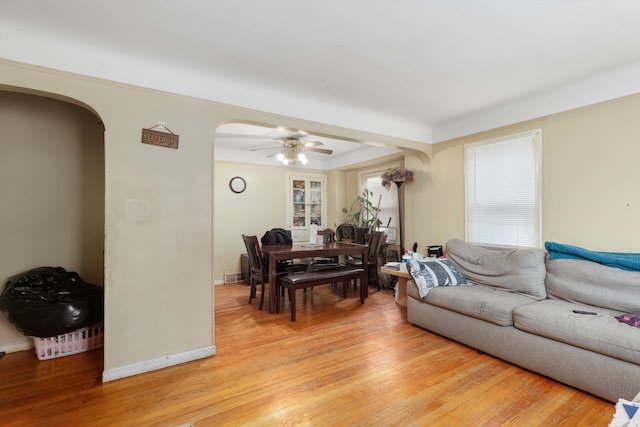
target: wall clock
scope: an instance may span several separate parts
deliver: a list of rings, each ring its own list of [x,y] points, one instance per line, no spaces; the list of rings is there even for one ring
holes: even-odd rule
[[[238,176],[231,178],[229,185],[230,189],[235,193],[242,193],[246,188],[246,182],[242,177]]]

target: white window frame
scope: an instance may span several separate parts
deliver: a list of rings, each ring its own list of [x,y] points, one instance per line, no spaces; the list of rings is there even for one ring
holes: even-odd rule
[[[383,200],[388,198],[391,202],[393,212],[391,213],[392,220],[389,226],[387,228],[388,217],[387,215],[378,218],[383,222],[379,229],[389,234],[388,242],[394,242],[398,240],[398,207],[397,188],[391,191],[384,188],[381,184],[382,180],[381,177],[385,171],[391,168],[399,168],[401,163],[393,163],[364,170],[358,173],[358,179],[359,183],[358,194],[360,194],[367,188],[383,195]],[[374,189],[367,187],[367,180],[372,178],[380,178],[379,187]],[[373,204],[377,205],[378,199],[374,197]]]
[[[480,243],[501,245],[542,247],[542,202],[541,191],[542,187],[541,170],[542,146],[542,133],[541,128],[483,142],[464,145],[465,202],[465,240]],[[517,146],[525,148],[525,143],[530,143],[531,157],[526,159],[521,150],[517,155],[523,166],[510,171],[505,159],[502,164],[506,167],[501,169],[500,162],[486,168],[483,172],[502,170],[505,175],[500,176],[502,182],[509,182],[511,187],[503,192],[498,188],[496,193],[486,192],[481,195],[476,188],[476,182],[480,179],[478,173],[483,173],[481,164],[477,163],[478,153],[483,149],[500,148],[500,143],[508,150],[513,150]],[[515,215],[505,228],[498,225],[500,219],[505,217],[505,207],[515,212],[524,212],[522,216]],[[495,196],[514,194],[527,194],[526,198],[521,198],[521,203],[505,204],[503,200],[516,200],[517,198],[500,198]],[[484,203],[489,198],[500,201]],[[480,198],[484,200],[479,203],[473,203]],[[482,217],[482,210],[486,211],[487,215]],[[478,225],[483,222],[488,226]]]

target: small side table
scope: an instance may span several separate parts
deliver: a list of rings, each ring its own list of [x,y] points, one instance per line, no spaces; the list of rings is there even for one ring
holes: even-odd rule
[[[396,303],[402,306],[407,306],[407,285],[408,281],[412,279],[411,275],[408,272],[406,263],[398,263],[399,267],[399,271],[388,266],[382,266],[380,271],[383,273],[396,276],[398,277],[397,287],[397,291],[395,297]]]

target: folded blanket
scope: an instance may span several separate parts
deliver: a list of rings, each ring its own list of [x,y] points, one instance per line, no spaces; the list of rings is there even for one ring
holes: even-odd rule
[[[558,259],[574,259],[591,261],[608,266],[630,271],[640,271],[640,254],[634,253],[600,252],[590,251],[586,249],[574,246],[551,242],[545,242],[545,248],[549,254],[551,260]]]

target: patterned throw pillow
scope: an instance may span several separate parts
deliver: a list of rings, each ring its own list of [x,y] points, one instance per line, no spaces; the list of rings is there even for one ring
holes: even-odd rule
[[[409,260],[407,264],[407,269],[417,286],[419,291],[420,297],[424,300],[431,288],[439,286],[448,286],[465,285],[467,282],[450,260],[441,258],[434,258],[423,260]]]
[[[640,313],[636,313],[634,314],[625,314],[617,316],[615,318],[621,322],[640,328]]]

